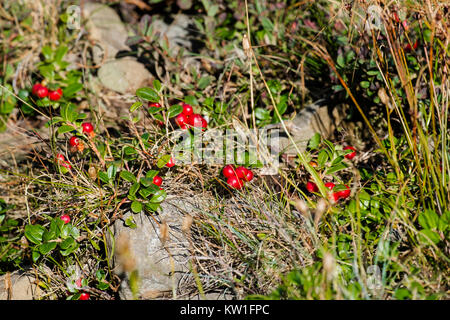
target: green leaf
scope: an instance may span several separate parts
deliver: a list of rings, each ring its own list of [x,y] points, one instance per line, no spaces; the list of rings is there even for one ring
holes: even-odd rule
[[[167,195],[166,191],[162,190],[160,190],[154,194],[150,200],[151,203],[159,203],[165,200],[167,196]]]
[[[164,167],[167,164],[171,157],[171,155],[163,155],[162,157],[158,159],[157,163],[157,167],[160,168]]]
[[[269,120],[271,119],[270,112],[269,110],[261,108],[255,108],[255,115],[258,120]]]
[[[342,162],[344,158],[344,155],[343,157],[342,155],[337,157],[332,161],[331,166],[333,166]]]
[[[47,59],[48,61],[52,60],[53,54],[53,52],[50,46],[47,45],[42,47],[42,51],[41,51],[46,61]]]
[[[105,183],[109,183],[109,179],[107,173],[102,171],[101,170],[98,174],[99,179],[103,182]]]
[[[68,47],[66,46],[59,46],[55,53],[55,55],[54,59],[56,62],[60,62],[68,51]]]
[[[361,81],[360,84],[361,87],[365,89],[369,88],[370,84],[370,82],[368,81]]]
[[[45,124],[46,129],[47,128],[56,123],[63,121],[62,117],[60,117],[58,116],[53,118]]]
[[[96,250],[100,251],[101,250],[100,246],[94,241],[95,240],[89,239],[92,245]]]
[[[445,232],[448,227],[449,229],[450,223],[450,211],[445,211],[442,215],[439,220],[438,229],[443,232]]]
[[[83,88],[83,85],[80,83],[73,83],[64,88],[63,92],[63,96],[67,98],[71,98],[72,97]]]
[[[440,237],[439,234],[431,230],[427,229],[423,230],[421,230],[419,234],[419,239],[424,243],[428,244],[432,244],[432,243],[436,244],[440,241]]]
[[[261,23],[263,27],[265,30],[266,31],[270,33],[274,30],[274,26],[270,19],[264,17],[261,19]]]
[[[183,107],[180,105],[174,105],[169,108],[168,114],[169,118],[174,117],[178,115],[183,111]]]
[[[25,235],[27,239],[31,242],[35,244],[40,244],[42,241],[43,234],[45,230],[45,228],[40,225],[27,225],[25,228]]]
[[[136,91],[136,95],[140,98],[148,101],[155,102],[159,102],[160,100],[160,98],[157,92],[152,88],[144,87],[145,88],[140,88]]]
[[[134,147],[128,146],[127,146],[123,148],[123,151],[125,155],[130,155],[137,154],[137,152]]]
[[[312,149],[316,149],[319,145],[321,141],[321,137],[320,133],[315,133],[313,137],[310,140],[308,146],[308,148]]]
[[[133,112],[140,108],[143,104],[141,101],[136,101],[138,102],[133,103],[131,107],[130,108],[130,112]]]
[[[57,220],[60,220],[63,225],[64,222],[59,218],[55,218],[51,221],[50,225],[49,230],[45,230],[43,234],[42,240],[45,242],[49,241],[50,240],[54,240],[58,238],[59,237],[61,228],[58,224]]]
[[[106,290],[110,287],[108,283],[101,281],[103,282],[101,282],[97,284],[97,288],[100,290]],[[134,228],[132,227],[130,226],[130,228]]]
[[[76,246],[76,242],[74,238],[73,237],[69,237],[67,238],[59,244],[61,249],[63,250],[67,250],[68,248]]]
[[[134,213],[138,213],[142,211],[142,203],[138,201],[133,201],[131,205],[131,209]]]
[[[56,242],[47,242],[38,246],[38,248],[39,252],[43,255],[45,255],[51,251],[56,248],[57,244]]]
[[[437,229],[439,222],[439,217],[436,212],[430,209],[426,209],[425,211],[420,214],[418,220],[420,225],[425,229]]]
[[[32,258],[33,262],[36,262],[41,255],[37,249],[36,249],[32,251]]]
[[[155,114],[161,111],[163,109],[160,107],[149,107],[148,111],[150,115],[151,114]]]
[[[160,92],[162,87],[160,81],[156,79],[153,82],[153,86],[155,90],[159,92],[159,90]]]
[[[79,237],[79,232],[77,228],[75,227],[70,223],[64,225],[61,231],[60,237],[64,239],[68,238],[70,236],[77,238]]]
[[[144,189],[140,189],[139,192],[139,193],[142,197],[142,198],[146,199],[151,193],[152,195],[152,191],[151,190],[147,188],[142,188]]]
[[[108,168],[107,170],[108,180],[113,180],[115,177],[117,173],[117,167],[113,164],[111,164]]]
[[[153,184],[153,179],[145,177],[142,177],[140,180],[140,182],[143,186],[148,187]]]
[[[39,71],[43,77],[49,80],[49,81],[53,81],[53,79],[55,75],[54,69],[53,65],[44,65],[39,67]]]
[[[125,170],[124,170],[120,172],[120,177],[125,180],[133,183],[137,182],[137,180],[135,176],[130,172]]]
[[[194,97],[196,96],[189,95],[184,98],[184,102],[187,104],[192,105],[190,106],[195,106],[199,105],[198,100]]]
[[[60,252],[62,256],[67,256],[72,253],[78,249],[79,245],[77,243],[73,246],[72,246],[65,250],[61,250]]]
[[[157,211],[160,206],[160,203],[147,203],[145,206],[145,208],[149,211],[153,212]]]
[[[337,59],[337,63],[339,67],[344,68],[345,66],[345,59],[343,55],[341,54],[339,55],[338,55]]]
[[[136,193],[140,187],[140,183],[136,182],[137,183],[134,183],[131,187],[129,191],[129,195],[133,195],[132,196],[136,194]]]
[[[157,174],[158,176],[159,171],[155,170],[149,170],[146,174],[146,178],[151,179],[153,179]]]
[[[137,226],[134,220],[133,216],[129,216],[125,221],[125,225],[131,228],[132,229],[136,228]],[[142,209],[142,204],[141,206],[141,210],[139,210],[139,213]]]
[[[333,166],[332,166],[326,170],[326,174],[331,174],[344,169],[348,167],[345,163],[342,162],[337,164]]]
[[[71,132],[71,131],[75,130],[73,126],[67,125],[63,125],[59,127],[57,131],[59,133],[57,134],[62,134],[67,132]]]
[[[205,76],[203,77],[198,81],[197,85],[200,90],[204,90],[210,83],[211,81],[211,77],[209,76]]]
[[[328,154],[325,150],[321,150],[319,153],[318,158],[318,165],[319,167],[323,167],[328,159]]]

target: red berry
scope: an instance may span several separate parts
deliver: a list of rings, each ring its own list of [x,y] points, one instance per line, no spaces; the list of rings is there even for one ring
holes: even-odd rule
[[[205,128],[207,127],[207,123],[206,121],[201,115],[197,114],[194,114],[189,117],[189,122],[187,123],[193,127],[200,127]]]
[[[253,172],[251,170],[247,169],[247,172],[244,178],[244,180],[248,182],[252,180],[254,176]]]
[[[310,181],[308,181],[306,185],[306,189],[310,192],[318,192],[319,190],[317,186],[314,182]]]
[[[243,185],[242,181],[237,177],[236,176],[232,176],[227,179],[227,183],[231,188],[236,189],[241,189]]]
[[[235,176],[235,170],[233,165],[227,165],[223,168],[222,173],[226,178],[228,178],[234,176]]]
[[[75,286],[76,284],[77,288],[81,288],[82,286],[82,280],[80,277],[77,281],[76,279]]]
[[[92,124],[88,122],[86,122],[82,124],[82,132],[85,133],[89,133],[93,132],[94,128]]]
[[[59,161],[65,161],[65,158],[63,154],[58,153],[56,157],[56,160]]]
[[[190,118],[183,113],[180,113],[175,119],[175,123],[182,129],[186,129],[186,124],[188,123],[189,119]]]
[[[193,107],[191,105],[183,103],[182,105],[183,109],[183,114],[186,114],[184,115],[189,116],[193,114]]]
[[[325,187],[329,188],[329,190],[333,190],[333,189],[335,186],[335,184],[331,182],[327,182],[326,184],[325,182]]]
[[[71,166],[68,161],[64,161],[63,163],[60,163],[60,165],[68,169],[71,169]]]
[[[62,215],[60,218],[64,223],[65,224],[69,223],[71,220],[69,216],[67,215]]]
[[[49,91],[48,96],[51,101],[57,101],[62,97],[63,93],[61,88],[56,89],[58,90],[53,91]]]
[[[41,86],[36,89],[36,94],[40,99],[45,98],[48,94],[48,90],[45,86],[39,85]]]
[[[397,13],[395,12],[393,12],[394,18],[397,23],[401,22],[400,21],[400,20]]]
[[[89,300],[90,298],[90,294],[88,293],[81,293],[79,300]]]
[[[335,192],[337,193],[332,193],[332,195],[334,202],[337,202],[340,198],[339,192]]]
[[[65,160],[65,159],[64,155],[63,155],[59,153],[58,155],[57,153],[56,159],[55,159],[58,164],[68,169],[71,169],[71,166],[69,162]]]
[[[153,178],[153,184],[158,185],[156,186],[161,186],[161,185],[163,181],[161,177],[157,175]]]
[[[174,160],[172,159],[174,158],[169,158],[171,159],[167,162],[166,167],[170,167],[169,168],[174,166],[175,164]]]
[[[160,108],[161,106],[159,103],[149,102],[148,107],[155,107]]]
[[[346,185],[345,184],[346,189],[344,190],[340,190],[342,191],[337,192],[337,196],[338,194],[339,198],[341,198],[345,199],[350,196],[350,188]]]
[[[37,93],[38,89],[42,87],[43,86],[39,83],[35,83],[37,84],[33,85],[32,89],[32,93],[33,95],[37,95]]]
[[[345,155],[345,159],[346,158],[350,160],[353,159],[356,155],[356,149],[354,147],[350,146],[347,146],[342,149],[344,150],[352,150],[354,151],[350,153]]]
[[[72,136],[69,141],[69,144],[72,146],[78,146],[80,142],[80,139],[78,137],[74,136]]]
[[[241,167],[237,167],[235,171],[236,172],[236,176],[240,179],[242,179],[246,176],[248,169],[244,168],[246,167],[239,166]]]

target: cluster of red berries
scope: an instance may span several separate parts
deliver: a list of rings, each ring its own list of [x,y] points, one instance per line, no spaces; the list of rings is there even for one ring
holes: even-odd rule
[[[350,195],[350,190],[349,186],[345,185],[346,189],[339,191],[338,191],[331,193],[331,196],[335,202],[336,202],[341,199],[345,199],[349,197]],[[345,150],[352,150],[352,152],[345,155],[345,158],[349,159],[349,160],[353,159],[356,155],[356,149],[352,146],[347,146],[342,149]],[[314,192],[318,192],[319,190],[317,186],[314,182],[310,181],[308,181],[306,185],[306,189],[310,192],[312,193]],[[335,184],[332,182],[328,182],[324,184],[330,191],[333,191]],[[310,163],[313,167],[317,166],[314,162]]]
[[[233,165],[227,165],[223,168],[222,173],[226,179],[227,177],[227,183],[231,188],[236,189],[241,189],[243,186],[244,182],[248,182],[252,180],[254,176],[253,172],[251,170],[244,167],[240,166],[236,168],[235,169]]]
[[[406,32],[409,28],[407,21],[405,20],[402,21],[399,17],[396,11],[393,12],[393,17],[396,23],[401,24]],[[404,46],[405,53],[406,52],[410,52],[414,49],[415,50],[418,48],[419,42],[417,39],[411,47],[411,44],[409,43]]]
[[[175,122],[180,128],[184,130],[188,128],[188,126],[193,127],[201,127],[203,131],[204,130],[206,129],[207,125],[207,121],[199,114],[194,113],[193,107],[188,104],[184,103],[182,104],[183,110],[179,115],[175,117]]]
[[[352,146],[346,146],[342,149],[345,150],[352,150],[353,152],[346,154],[345,157],[346,158],[350,160],[352,160],[356,155],[356,149]]]
[[[62,88],[58,88],[57,90],[50,90],[45,86],[40,83],[36,83],[32,88],[32,94],[36,96],[41,99],[47,97],[52,101],[56,101],[60,100],[63,94]]]
[[[65,160],[65,158],[63,154],[59,153],[58,153],[56,157],[56,162],[60,165],[68,169],[71,169],[71,166],[69,162]]]
[[[84,145],[80,138],[76,137],[77,136],[73,136],[69,139],[69,143],[71,148],[75,148],[71,151],[79,150],[80,152],[84,150]],[[67,169],[71,169],[71,165],[70,164],[65,158],[63,154],[59,153],[58,153],[55,160],[60,165],[66,168]],[[92,137],[95,135],[94,132],[94,128],[92,124],[88,122],[82,124],[82,132]]]
[[[341,199],[345,199],[349,197],[350,195],[350,190],[349,186],[345,185],[346,189],[332,193],[331,196],[335,202],[336,202]],[[319,191],[317,186],[314,182],[310,181],[308,181],[306,185],[306,189],[310,192],[317,192]],[[331,191],[333,191],[335,184],[332,182],[328,182],[324,185]]]
[[[72,149],[71,151],[75,151],[77,150],[81,153],[84,149],[84,145],[82,141],[79,137],[75,136],[73,136],[69,139],[69,143]],[[94,128],[93,126],[90,122],[86,122],[82,124],[82,132],[87,135],[91,137],[95,136]]]

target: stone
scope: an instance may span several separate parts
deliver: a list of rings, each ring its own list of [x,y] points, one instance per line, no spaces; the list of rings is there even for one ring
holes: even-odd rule
[[[122,219],[114,221],[113,232],[115,241],[114,260],[114,272],[123,278],[119,292],[120,299],[129,300],[134,298],[145,299],[155,299],[178,290],[178,286],[182,276],[189,272],[188,263],[190,259],[189,241],[184,231],[185,217],[189,217],[197,210],[202,210],[205,205],[191,198],[172,197],[174,198],[164,200],[158,213],[151,216],[146,213],[133,214],[132,212],[127,212]],[[130,286],[132,274],[137,271],[138,278],[138,288],[136,297],[134,297]],[[131,216],[135,222],[136,228],[131,228],[126,226],[124,222]]]
[[[83,15],[86,20],[86,29],[88,30],[90,39],[96,41],[99,45],[94,47],[93,51],[94,55],[94,63],[99,64],[104,60],[107,61],[115,59],[117,52],[124,50],[129,51],[130,49],[125,43],[128,37],[128,33],[126,28],[119,16],[113,9],[106,5],[92,2],[86,2],[83,6]]]
[[[336,128],[343,119],[342,113],[343,115],[342,108],[345,106],[337,106],[331,110],[328,106],[324,105],[324,100],[320,100],[303,108],[294,118],[295,119],[285,121],[286,130],[287,129],[299,150],[302,152],[306,150],[309,140],[313,137],[315,133],[320,133],[322,137],[326,139],[330,138]],[[283,154],[290,156],[294,156],[297,154],[297,150],[285,133],[281,124],[271,125],[271,127],[279,129],[279,146],[274,146],[277,152]]]
[[[188,40],[190,36],[189,26],[194,24],[192,20],[189,16],[182,14],[178,14],[174,16],[174,19],[170,25],[168,25],[164,22],[162,18],[154,17],[152,22],[153,34],[159,36],[161,45],[167,39],[168,45],[174,56],[181,49],[179,48],[184,48],[191,52],[192,48],[192,42]]]
[[[41,293],[39,286],[35,283],[36,281],[35,276],[29,271],[13,271],[15,272],[0,276],[0,300],[29,300],[38,299]]]
[[[148,70],[144,66],[144,65],[131,58],[125,58],[119,59],[106,62],[98,71],[98,77],[102,85],[107,88],[122,94],[129,93],[134,94],[137,89],[144,86],[149,86],[153,82],[154,78]]]
[[[40,128],[35,129],[36,135],[29,130],[29,123],[22,121],[14,122],[11,118],[7,123],[7,127],[5,131],[0,134],[0,168],[6,168],[9,170],[16,167],[17,164],[25,160],[28,154],[34,149],[39,149],[43,144],[44,146],[43,140],[48,138],[48,129]]]

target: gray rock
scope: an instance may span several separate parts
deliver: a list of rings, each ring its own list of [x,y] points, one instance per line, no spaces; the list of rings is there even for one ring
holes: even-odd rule
[[[130,278],[133,272],[137,270],[138,278],[137,298],[144,299],[154,299],[178,291],[179,282],[185,273],[189,272],[188,263],[190,256],[188,239],[183,231],[184,216],[202,208],[202,204],[192,199],[180,198],[174,199],[167,199],[161,205],[160,213],[151,216],[145,213],[135,214],[129,212],[124,215],[123,220],[118,220],[114,223],[113,230],[116,247],[114,254],[115,273],[124,278],[119,292],[121,299],[133,299],[133,294],[130,285]],[[127,227],[123,222],[132,215],[136,225],[134,229]]]
[[[128,34],[126,27],[122,22],[118,14],[110,7],[102,4],[91,2],[86,2],[83,7],[83,14],[86,19],[86,28],[89,32],[90,38],[98,43],[98,46],[94,47],[94,61],[96,64],[100,64],[106,54],[106,61],[114,59],[117,53],[122,50],[130,50],[130,48],[125,44]]]
[[[190,31],[189,30],[189,25],[194,23],[189,16],[182,14],[178,14],[174,16],[174,19],[170,25],[168,25],[164,22],[162,18],[154,17],[152,22],[153,34],[159,36],[161,45],[167,39],[170,48],[173,54],[176,54],[179,50],[182,47],[188,50],[192,50],[192,43],[188,40]]]
[[[138,88],[151,84],[154,78],[144,65],[130,57],[119,59],[115,59],[118,52],[123,50],[128,51],[131,49],[125,44],[128,37],[128,32],[117,13],[111,8],[105,5],[89,2],[84,5],[83,12],[86,18],[86,27],[89,33],[90,38],[99,44],[93,48],[93,55],[94,63],[102,65],[98,71],[98,77],[102,85],[106,88],[117,92],[123,94],[129,93],[133,95]]]
[[[0,133],[0,168],[8,168],[8,170],[14,167],[20,162],[26,159],[27,154],[34,149],[39,149],[43,144],[42,140],[38,138],[38,134],[43,139],[48,139],[48,134],[46,129],[42,128],[35,129],[36,135],[29,131],[29,124],[25,122],[21,122],[13,123],[11,119],[7,124],[7,128],[5,132]]]
[[[7,274],[0,276],[0,300],[29,300],[38,299],[41,293],[39,286],[35,282],[35,276],[28,271],[14,271],[13,273]]]
[[[286,128],[300,151],[305,151],[309,140],[313,137],[316,132],[320,133],[322,137],[328,139],[342,120],[342,107],[340,106],[333,108],[330,115],[330,108],[323,104],[324,100],[320,100],[302,109],[292,120],[285,121]],[[274,127],[279,128],[279,146],[274,146],[279,153],[285,154],[289,156],[293,156],[297,154],[297,150],[288,137],[284,137],[282,125],[277,123]]]
[[[140,63],[131,58],[124,58],[110,61],[102,65],[98,72],[98,77],[102,85],[109,89],[123,94],[128,93],[132,93],[134,94],[137,89],[143,86],[150,85],[154,79],[150,72]]]

